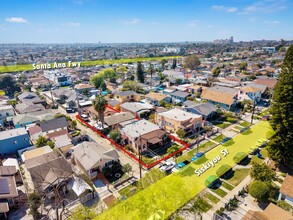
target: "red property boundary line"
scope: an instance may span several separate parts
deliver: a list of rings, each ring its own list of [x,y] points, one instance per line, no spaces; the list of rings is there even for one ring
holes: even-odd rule
[[[108,137],[102,133],[97,129],[82,119],[80,115],[76,115],[76,119],[85,125],[93,131],[98,134],[102,137],[108,140],[113,145],[117,148],[122,151],[128,156],[135,160],[135,161],[139,163],[147,169],[149,169],[163,161],[181,152],[189,147],[189,144],[181,140],[180,140],[172,135],[169,135],[171,139],[183,145],[183,147],[173,153],[161,158],[158,160],[150,164],[146,164],[146,163],[138,159],[135,155],[131,153]],[[105,106],[108,108],[116,112],[121,112],[109,106]]]

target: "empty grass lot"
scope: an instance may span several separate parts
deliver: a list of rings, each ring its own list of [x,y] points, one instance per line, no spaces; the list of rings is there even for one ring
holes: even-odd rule
[[[250,169],[237,169],[233,172],[235,173],[228,179],[226,181],[231,184],[235,186],[237,186],[241,181],[242,183],[243,179],[249,175]]]
[[[215,204],[216,204],[221,200],[219,199],[213,195],[209,193],[205,193],[207,194],[204,194],[204,198],[208,199]]]
[[[221,197],[225,197],[227,194],[228,193],[219,188],[215,189],[211,189],[211,191],[212,191]]]
[[[215,175],[216,171],[221,165],[226,164],[232,166],[236,165],[232,158],[239,152],[242,151],[247,153],[250,147],[255,145],[256,141],[262,138],[267,138],[273,134],[268,122],[262,121],[251,127],[251,133],[246,135],[239,134],[233,138],[233,144],[228,147],[220,145],[207,153],[201,158],[198,163],[190,163],[187,167],[185,173],[176,172],[160,180],[115,206],[96,217],[95,220],[117,220],[115,219],[126,220],[130,219],[135,220],[143,220],[148,219],[160,210],[164,212],[166,218],[175,212],[179,208],[183,206],[187,202],[193,198],[206,188],[204,183],[207,178],[212,175]],[[229,154],[221,159],[215,166],[207,170],[199,176],[192,174],[191,170],[200,168],[202,164],[213,159],[218,155],[221,155],[221,150],[227,149]],[[249,169],[245,173],[236,171],[233,177],[228,182],[236,186],[249,173]],[[218,191],[222,196],[222,192]]]

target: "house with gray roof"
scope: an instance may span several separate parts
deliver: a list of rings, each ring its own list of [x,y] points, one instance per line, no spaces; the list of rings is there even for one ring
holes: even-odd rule
[[[33,112],[45,110],[45,108],[42,104],[26,103],[20,103],[15,106],[15,110],[20,114],[30,113]]]
[[[17,97],[20,102],[23,103],[28,104],[26,105],[35,104],[44,104],[45,102],[45,100],[41,99],[39,96],[32,92],[24,92]]]
[[[119,160],[119,156],[117,151],[114,149],[108,150],[101,145],[95,142],[92,142],[86,141],[79,144],[75,147],[73,148],[74,150],[72,154],[73,154],[75,163],[91,178],[95,178],[99,172],[103,172],[105,169],[110,167],[116,162]]]
[[[194,102],[193,101],[194,105],[185,107],[186,108],[182,109],[188,112],[196,114],[201,115],[203,116],[203,120],[211,120],[214,114],[215,115],[216,113],[218,108],[215,106],[207,102],[205,103],[196,103]]]
[[[120,123],[131,121],[135,119],[134,115],[132,113],[128,112],[119,112],[121,113],[116,113],[116,114],[105,117],[104,120],[105,123],[109,128],[113,129],[117,128]]]
[[[185,101],[186,101],[187,97],[190,96],[190,93],[181,91],[177,91],[170,93],[171,96],[173,101],[176,103],[181,103]]]
[[[39,126],[41,127],[43,134],[47,134],[52,133],[54,132],[63,130],[67,130],[68,124],[68,123],[65,117],[61,117],[59,118],[55,118],[47,121],[43,121],[39,122]]]

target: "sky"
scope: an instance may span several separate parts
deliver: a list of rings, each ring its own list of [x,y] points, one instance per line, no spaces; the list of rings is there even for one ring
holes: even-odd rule
[[[41,0],[1,0],[0,9],[0,43],[96,43],[100,42],[105,43],[150,42],[212,41],[216,39],[225,39],[233,36],[235,41],[245,41],[265,39],[279,40],[284,39],[293,40],[293,0],[176,0]]]

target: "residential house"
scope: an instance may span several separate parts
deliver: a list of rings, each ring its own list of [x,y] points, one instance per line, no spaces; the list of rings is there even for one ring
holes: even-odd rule
[[[137,121],[130,124],[128,124],[121,128],[119,130],[121,134],[123,141],[124,145],[129,145],[137,154],[140,149],[140,153],[148,149],[147,148],[162,146],[168,139],[168,134],[157,125],[148,121],[144,119]]]
[[[249,100],[250,101],[258,103],[260,101],[261,97],[261,92],[262,90],[258,88],[250,86],[246,86],[244,87],[240,87],[238,93],[237,97],[239,101]]]
[[[277,79],[276,78],[260,77],[258,78],[254,81],[255,84],[259,84],[264,85],[268,87],[268,89],[273,90],[277,82]]]
[[[61,117],[59,118],[55,118],[47,121],[43,121],[39,122],[39,126],[40,126],[44,135],[47,134],[62,130],[66,130],[67,132],[68,123],[65,117]]]
[[[75,163],[91,178],[96,178],[98,174],[98,173],[102,172],[107,168],[111,167],[114,163],[119,161],[119,157],[118,152],[114,149],[108,150],[106,149],[101,145],[95,142],[92,142],[86,141],[79,144],[75,147],[74,148],[73,155]]]
[[[60,88],[62,89],[57,89],[52,91],[53,95],[54,96],[56,101],[61,104],[66,104],[69,108],[73,108],[76,107],[77,93],[73,90],[68,89],[64,89]]]
[[[105,117],[104,120],[105,123],[111,130],[116,129],[117,129],[119,124],[125,122],[131,122],[135,120],[135,118],[133,114],[129,112],[122,112],[109,116]]]
[[[7,120],[12,122],[15,127],[15,128],[26,127],[34,123],[45,120],[50,120],[54,118],[54,114],[53,114],[52,110],[48,109],[48,110],[39,111],[35,112],[32,113],[32,112],[24,114],[20,114],[12,117],[7,118]]]
[[[25,167],[28,169],[34,166],[42,164],[44,162],[46,162],[57,158],[58,157],[56,153],[52,150],[50,146],[47,145],[45,146],[29,150],[26,151],[21,154],[22,161],[25,163]]]
[[[25,128],[15,128],[17,129],[13,129],[0,132],[0,156],[6,155],[9,154],[14,154],[19,150],[30,146],[29,136]]]
[[[15,110],[20,114],[22,114],[34,112],[41,111],[45,110],[45,107],[41,104],[32,104],[24,103],[20,103],[15,106]]]
[[[291,214],[287,211],[272,203],[270,203],[265,209],[264,211],[256,211],[250,210],[240,219],[243,220],[292,220],[293,218]]]
[[[187,97],[191,95],[190,94],[186,92],[178,91],[176,91],[170,94],[172,98],[172,101],[176,103],[182,103],[187,100]]]
[[[94,89],[94,86],[89,84],[80,83],[74,86],[75,91],[79,93],[80,94],[81,94],[85,91],[88,92],[93,89]]]
[[[203,91],[201,95],[201,98],[208,101],[209,102],[214,105],[218,105],[218,107],[228,110],[230,110],[233,105],[234,107],[237,102],[237,97],[238,91],[237,89],[219,86],[215,86],[215,87],[208,88]]]
[[[72,84],[71,76],[65,73],[63,73],[58,70],[47,70],[49,71],[44,71],[44,77],[46,78],[55,84],[55,85],[60,86],[67,86]]]
[[[73,146],[72,141],[68,133],[66,134],[57,135],[55,136],[50,138],[53,142],[55,147],[59,149],[62,153],[64,155],[70,151]]]
[[[168,87],[163,90],[163,94],[171,97],[171,93],[175,92],[176,91],[178,90],[174,87]]]
[[[167,102],[168,103],[172,102],[171,98],[165,95],[160,93],[151,92],[145,96],[145,101],[150,104],[156,106],[160,106],[160,102],[163,101]]]
[[[26,167],[28,171],[32,181],[33,185],[33,190],[46,195],[47,198],[54,198],[55,194],[55,188],[58,187],[57,189],[59,193],[68,190],[67,184],[69,183],[73,176],[73,172],[70,164],[62,157],[53,158],[49,158],[45,155],[40,155],[37,160],[33,160],[30,164],[30,167]]]
[[[194,103],[193,101],[194,105],[186,107],[182,110],[184,110],[191,113],[199,115],[202,115],[204,121],[205,120],[211,120],[213,116],[217,113],[217,107],[207,102],[205,103]]]
[[[20,102],[28,105],[33,104],[45,104],[46,101],[45,100],[40,98],[39,96],[32,92],[22,92],[24,93],[20,94],[17,98]]]
[[[201,93],[203,90],[203,86],[197,85],[193,85],[191,86],[190,86],[187,88],[188,92],[192,94]]]
[[[112,99],[107,99],[107,105],[113,108],[118,110],[120,107],[120,102],[118,100]]]
[[[113,98],[121,103],[130,102],[136,102],[140,101],[140,95],[134,91],[121,91],[123,92],[118,92],[114,93],[114,94]]]
[[[14,166],[0,166],[0,213],[3,213],[5,218],[7,218],[7,213],[9,212],[10,208],[14,206],[15,204],[14,199],[19,195],[16,187],[16,183],[14,175],[18,172]]]
[[[293,186],[292,188],[293,182],[293,176],[287,174],[282,185],[280,189],[280,191],[279,195],[278,200],[283,200],[288,203],[292,206],[293,206]]]
[[[13,107],[10,105],[0,105],[0,128],[1,126],[4,127],[4,123],[7,118],[7,117],[14,116],[15,114]]]
[[[166,111],[158,113],[155,114],[155,122],[162,128],[172,133],[176,133],[178,130],[183,129],[185,132],[192,133],[196,132],[196,129],[198,129],[203,126],[202,125],[202,116],[188,112],[182,110],[177,108],[176,108]]]
[[[126,102],[122,104],[121,103],[120,108],[121,112],[128,112],[132,113],[135,117],[144,117],[151,114],[154,108],[152,105],[144,103],[136,102]]]

